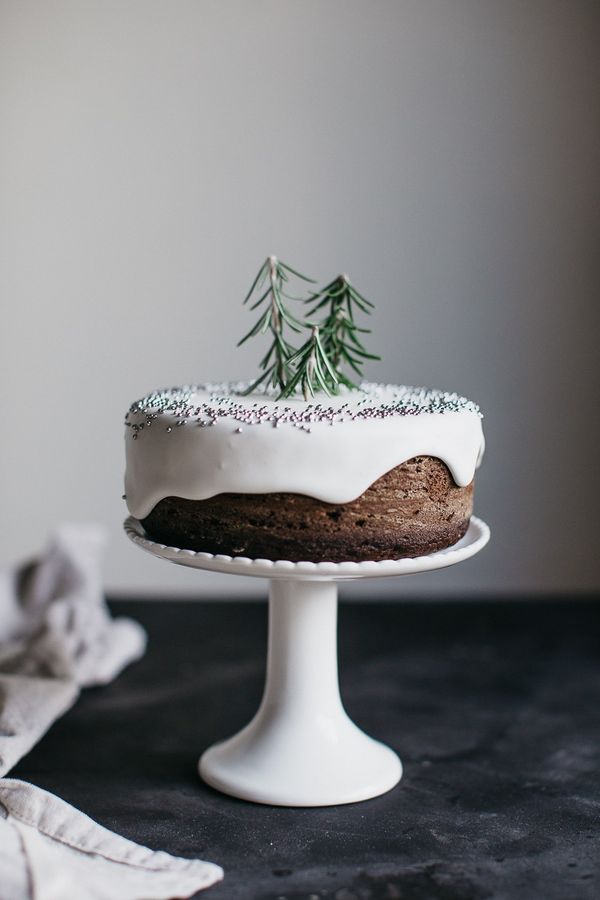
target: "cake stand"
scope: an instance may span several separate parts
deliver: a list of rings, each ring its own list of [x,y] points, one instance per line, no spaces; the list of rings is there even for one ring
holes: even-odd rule
[[[130,516],[123,527],[133,543],[155,556],[184,566],[225,573],[269,578],[269,631],[266,682],[260,707],[251,722],[234,736],[206,749],[199,762],[200,776],[211,786],[223,792],[253,802],[285,806],[324,806],[356,802],[377,796],[395,787],[403,772],[400,760],[393,750],[363,733],[346,714],[340,698],[337,664],[337,581],[415,574],[454,565],[476,554],[489,541],[489,528],[482,520],[472,516],[466,536],[450,548],[419,558],[373,562],[322,563],[278,561],[216,555],[165,546],[148,539],[139,521]]]

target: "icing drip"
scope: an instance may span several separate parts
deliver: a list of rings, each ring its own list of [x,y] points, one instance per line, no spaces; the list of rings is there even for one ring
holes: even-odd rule
[[[200,500],[224,492],[247,493],[294,492],[332,503],[348,503],[363,493],[378,477],[415,455],[429,455],[443,459],[460,487],[470,483],[484,447],[480,408],[460,395],[430,389],[363,383],[358,391],[344,391],[337,396],[308,402],[298,397],[278,402],[267,390],[243,397],[244,383],[228,385],[205,385],[180,387],[153,392],[132,405],[125,418],[127,463],[125,482],[128,509],[136,518],[143,518],[166,495]]]

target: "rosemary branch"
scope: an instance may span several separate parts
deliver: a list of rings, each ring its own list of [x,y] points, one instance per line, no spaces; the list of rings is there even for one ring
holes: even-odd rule
[[[338,376],[328,357],[320,337],[320,329],[318,325],[313,325],[308,339],[289,360],[290,367],[295,368],[293,376],[281,393],[278,399],[290,397],[294,394],[298,386],[300,386],[305,400],[313,396],[319,388],[328,395],[336,392],[339,380]]]
[[[328,308],[324,319],[320,322],[321,342],[324,351],[337,375],[338,383],[354,390],[357,386],[354,382],[340,371],[340,366],[347,364],[358,376],[362,378],[362,367],[366,359],[381,359],[377,355],[368,353],[358,335],[370,333],[370,329],[359,327],[355,321],[356,311],[369,314],[374,305],[361,295],[352,284],[347,275],[341,274],[317,293],[313,294],[306,302],[313,305],[307,314],[310,318],[318,311]],[[334,392],[340,389],[336,386]]]
[[[295,353],[295,349],[283,335],[284,326],[288,326],[293,332],[300,333],[304,325],[288,311],[283,298],[292,299],[284,290],[284,286],[289,280],[290,274],[307,282],[314,283],[312,279],[308,278],[273,256],[269,256],[259,271],[250,289],[243,302],[247,304],[259,292],[260,296],[249,306],[252,311],[261,306],[266,307],[253,327],[238,343],[238,347],[251,337],[271,331],[272,337],[271,345],[259,365],[264,373],[243,392],[245,396],[264,383],[283,392],[291,377],[290,360]],[[266,285],[266,289],[260,293]]]
[[[366,359],[378,360],[379,356],[367,352],[359,336],[371,331],[356,324],[355,317],[357,313],[370,314],[373,305],[355,289],[347,275],[340,275],[320,290],[312,292],[303,302],[313,307],[306,313],[308,321],[302,322],[287,309],[285,300],[302,300],[287,293],[285,287],[292,276],[314,284],[312,280],[271,255],[261,267],[243,303],[251,302],[250,311],[264,307],[255,325],[239,342],[238,347],[252,337],[270,331],[272,339],[266,354],[259,363],[262,373],[242,394],[249,394],[262,384],[279,390],[276,400],[291,397],[300,388],[305,399],[319,391],[330,395],[339,393],[340,384],[354,390],[358,386],[340,369],[346,365],[362,378],[362,367]],[[310,336],[297,350],[284,335],[284,327],[298,334],[305,328],[310,328]],[[319,322],[309,320],[318,313],[324,316]]]

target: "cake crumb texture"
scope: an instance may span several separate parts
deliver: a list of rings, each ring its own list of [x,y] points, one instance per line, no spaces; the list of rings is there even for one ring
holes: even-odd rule
[[[287,493],[250,494],[223,493],[202,501],[167,496],[141,521],[150,538],[165,545],[218,554],[276,560],[332,562],[398,559],[425,555],[452,546],[466,533],[473,506],[473,482],[463,488],[456,485],[445,463],[432,456],[419,456],[406,461],[378,479],[357,499],[345,504],[330,504],[301,494]]]

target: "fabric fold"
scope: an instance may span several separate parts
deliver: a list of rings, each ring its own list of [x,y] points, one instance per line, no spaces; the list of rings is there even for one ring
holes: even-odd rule
[[[54,795],[20,780],[5,778],[0,781],[0,805],[5,809],[5,818],[0,820],[0,848],[9,847],[26,870],[32,896],[36,900],[125,900],[159,900],[172,897],[188,897],[222,879],[223,873],[219,866],[204,861],[175,857],[161,851],[154,851],[114,834]],[[0,849],[0,886],[6,882],[2,881],[4,852]]]
[[[23,781],[2,777],[29,751],[55,721],[73,705],[83,687],[108,684],[128,665],[144,655],[147,635],[138,623],[125,617],[112,618],[104,599],[100,571],[101,554],[106,540],[102,529],[92,525],[64,525],[58,530],[42,558],[0,575],[0,900],[164,900],[187,897],[223,878],[223,869],[212,863],[181,858],[147,848],[114,834],[51,793]]]

